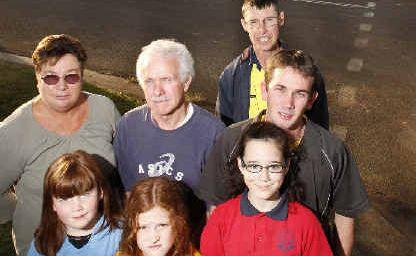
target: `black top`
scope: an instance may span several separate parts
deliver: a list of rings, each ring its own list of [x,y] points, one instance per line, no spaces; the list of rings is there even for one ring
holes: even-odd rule
[[[79,249],[81,248],[88,243],[90,238],[91,238],[91,234],[83,236],[73,236],[67,235],[68,237],[69,242],[76,248]]]

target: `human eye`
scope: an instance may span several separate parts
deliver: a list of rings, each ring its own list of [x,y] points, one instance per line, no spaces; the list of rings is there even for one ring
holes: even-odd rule
[[[272,85],[271,90],[278,93],[284,93],[286,88],[287,87],[285,87],[282,85],[281,85],[278,84],[273,86]]]
[[[299,91],[297,92],[296,92],[295,96],[300,99],[304,99],[308,97],[309,95],[309,93],[305,91]]]
[[[147,79],[144,81],[144,85],[147,86],[152,86],[154,82],[153,79]]]
[[[259,21],[255,19],[253,20],[249,20],[247,23],[250,25],[248,26],[255,27],[259,24]]]
[[[279,163],[276,163],[268,165],[268,170],[271,172],[276,173],[280,173],[283,169],[283,164]]]
[[[159,223],[157,226],[158,230],[159,229],[167,228],[169,225],[169,223]]]
[[[262,167],[261,165],[253,163],[249,164],[247,166],[250,171],[255,172],[256,172],[256,173],[261,171]]]
[[[87,192],[79,196],[81,200],[82,199],[86,199],[89,198],[92,194],[92,192],[90,191]]]
[[[139,225],[139,230],[144,230],[148,228],[148,226],[146,225]]]
[[[271,26],[276,25],[277,23],[277,17],[267,17],[265,20],[266,25]]]
[[[165,84],[172,82],[172,78],[170,77],[163,77],[162,79],[161,77],[161,82]]]

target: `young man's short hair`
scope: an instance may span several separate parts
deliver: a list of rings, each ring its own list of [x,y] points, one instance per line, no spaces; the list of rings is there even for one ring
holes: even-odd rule
[[[317,73],[317,68],[311,56],[305,53],[301,50],[281,50],[274,53],[267,59],[265,71],[265,80],[266,84],[270,84],[274,70],[278,68],[283,69],[287,67],[290,67],[301,73],[305,77],[311,77],[315,80]],[[315,83],[312,88],[312,92],[316,92],[317,90]]]

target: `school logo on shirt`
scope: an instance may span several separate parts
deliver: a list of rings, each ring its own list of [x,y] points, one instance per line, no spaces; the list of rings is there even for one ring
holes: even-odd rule
[[[288,230],[284,230],[283,232],[279,232],[277,235],[277,248],[284,253],[286,253],[286,254],[293,250],[295,250],[296,245],[295,242],[295,238],[293,234],[293,233]]]
[[[139,164],[138,170],[139,174],[147,174],[147,176],[152,177],[156,177],[164,175],[172,176],[173,175],[175,180],[179,181],[183,179],[184,173],[181,171],[177,171],[175,172],[172,166],[174,164],[175,158],[174,154],[172,153],[166,153],[159,156],[160,161],[159,161],[155,163],[151,163],[147,164],[147,170],[144,169],[142,164]]]

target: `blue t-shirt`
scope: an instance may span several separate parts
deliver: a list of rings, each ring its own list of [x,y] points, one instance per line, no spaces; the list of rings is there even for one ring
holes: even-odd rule
[[[178,181],[182,181],[193,189],[197,186],[201,172],[208,154],[217,137],[225,127],[221,121],[209,112],[193,104],[194,112],[191,117],[185,124],[174,130],[163,130],[156,126],[152,120],[149,108],[145,105],[134,109],[125,114],[120,120],[117,126],[114,145],[118,170],[120,174],[125,189],[129,190],[134,186],[136,182],[147,177],[165,176]]]
[[[103,256],[113,256],[118,250],[121,237],[122,229],[114,229],[110,231],[108,226],[103,230],[97,233],[101,226],[104,221],[104,217],[101,217],[94,226],[92,235],[90,239],[87,244],[82,247],[78,249],[72,244],[71,244],[66,236],[63,243],[56,255],[59,256],[94,256],[98,255]],[[32,240],[27,256],[43,256],[35,248],[34,240]]]

